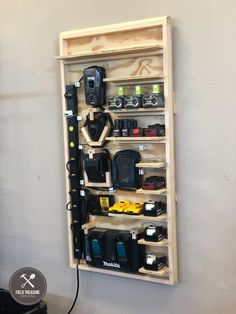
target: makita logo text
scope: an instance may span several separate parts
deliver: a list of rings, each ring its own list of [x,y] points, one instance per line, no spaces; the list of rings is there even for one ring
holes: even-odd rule
[[[115,263],[110,262],[102,261],[103,262],[103,266],[117,268],[121,269],[119,268],[121,268],[120,265],[121,264]]]

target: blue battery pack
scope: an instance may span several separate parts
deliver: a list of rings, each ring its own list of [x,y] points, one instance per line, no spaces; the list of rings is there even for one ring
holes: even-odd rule
[[[127,261],[127,257],[126,250],[124,242],[118,241],[120,242],[116,242],[116,247],[118,259],[120,261]]]
[[[98,239],[93,239],[92,242],[92,246],[93,256],[97,258],[101,258],[102,257],[102,253],[100,243]]]

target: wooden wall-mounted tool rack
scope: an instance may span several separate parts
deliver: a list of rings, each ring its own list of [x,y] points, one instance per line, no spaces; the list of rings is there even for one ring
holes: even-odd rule
[[[140,268],[138,275],[91,267],[84,262],[80,262],[80,269],[90,271],[172,285],[177,282],[177,252],[176,229],[176,201],[175,176],[174,127],[174,120],[175,106],[173,96],[172,49],[171,20],[169,17],[155,18],[65,32],[60,34],[60,55],[56,58],[60,60],[61,74],[62,98],[62,108],[64,113],[66,106],[64,95],[66,85],[73,84],[83,76],[83,69],[92,65],[103,66],[106,70],[107,97],[117,94],[117,86],[126,86],[126,90],[132,94],[135,85],[143,85],[146,92],[150,94],[152,84],[157,83],[163,84],[164,90],[165,107],[154,109],[123,109],[110,112],[113,118],[119,117],[135,117],[142,127],[150,123],[164,123],[166,128],[166,137],[131,137],[127,138],[111,137],[105,139],[110,142],[105,147],[113,154],[120,149],[132,149],[139,150],[143,161],[136,166],[143,169],[144,175],[162,173],[166,178],[166,188],[155,191],[148,191],[140,189],[135,192],[114,191],[116,199],[130,199],[135,201],[160,200],[167,202],[167,213],[158,217],[149,217],[141,215],[136,216],[111,214],[107,217],[95,216],[90,216],[90,223],[94,226],[113,228],[127,228],[139,227],[149,223],[166,226],[168,231],[168,239],[159,243],[147,242],[140,238],[139,244],[146,246],[147,252],[161,252],[168,257],[168,266],[157,272]],[[78,89],[79,115],[84,118],[89,109],[85,102],[83,88]],[[68,226],[69,244],[70,266],[75,268],[77,261],[72,255],[71,217],[70,212],[68,212]],[[66,119],[63,118],[64,127],[65,161],[69,160],[67,150],[68,144]],[[80,131],[80,143],[85,142],[85,138]],[[66,186],[68,194],[69,185],[66,173]],[[155,160],[155,156],[162,156],[162,160]],[[110,111],[106,107],[106,112]]]

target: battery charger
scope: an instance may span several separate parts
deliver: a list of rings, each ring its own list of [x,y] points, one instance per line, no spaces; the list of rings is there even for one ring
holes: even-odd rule
[[[105,69],[101,67],[97,66],[93,66],[86,68],[83,73],[85,98],[86,104],[95,107],[100,107],[104,105],[105,103],[106,92],[105,83],[104,84],[103,80],[105,77]]]

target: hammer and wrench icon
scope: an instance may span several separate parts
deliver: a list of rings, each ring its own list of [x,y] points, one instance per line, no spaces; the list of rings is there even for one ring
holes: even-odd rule
[[[27,283],[33,288],[34,288],[34,286],[31,282],[31,279],[32,281],[35,277],[35,274],[32,273],[29,278],[30,279],[27,279],[26,274],[23,274],[19,277],[25,279],[25,283],[20,286],[23,288],[25,287]]]

